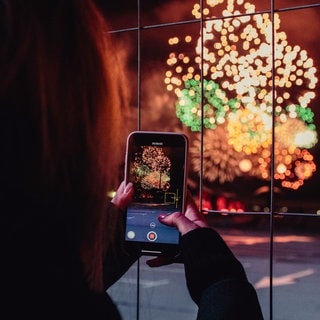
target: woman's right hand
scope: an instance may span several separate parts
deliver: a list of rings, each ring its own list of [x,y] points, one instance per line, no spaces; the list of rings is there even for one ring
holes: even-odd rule
[[[209,226],[204,217],[199,211],[194,201],[190,192],[189,192],[187,196],[187,204],[186,209],[184,215],[180,212],[176,212],[168,215],[160,215],[158,218],[160,222],[164,224],[169,226],[176,227],[182,235],[197,228],[208,228]]]
[[[165,215],[160,215],[158,218],[160,222],[168,226],[175,227],[180,231],[181,235],[183,235],[195,229],[200,228],[210,228],[204,217],[199,211],[194,201],[190,192],[189,191],[187,198],[187,203],[185,213],[177,212],[171,214]],[[164,254],[152,259],[147,260],[147,264],[151,267],[158,267],[176,262],[180,262],[181,258],[179,254],[175,256],[168,256]]]

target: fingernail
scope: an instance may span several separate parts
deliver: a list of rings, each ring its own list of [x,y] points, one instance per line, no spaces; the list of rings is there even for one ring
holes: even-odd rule
[[[133,185],[130,181],[126,186],[124,190],[124,194],[125,192],[126,194],[130,192],[132,189]]]

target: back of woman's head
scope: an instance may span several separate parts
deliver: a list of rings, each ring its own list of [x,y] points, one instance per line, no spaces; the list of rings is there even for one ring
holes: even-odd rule
[[[3,155],[0,163],[5,173],[1,179],[1,188],[14,191],[17,195],[21,193],[48,206],[53,205],[68,223],[75,223],[75,237],[82,248],[100,240],[99,229],[104,227],[102,220],[106,191],[117,183],[120,120],[119,103],[115,70],[111,70],[115,60],[106,32],[105,22],[91,0],[14,0],[8,1],[0,0],[0,71],[1,142]],[[88,272],[94,273],[96,252],[88,250],[82,254]],[[97,252],[103,250],[96,245]]]

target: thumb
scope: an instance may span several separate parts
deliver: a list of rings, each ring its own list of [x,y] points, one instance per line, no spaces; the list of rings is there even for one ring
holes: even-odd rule
[[[129,203],[131,202],[134,192],[133,184],[131,183],[129,183],[126,185],[122,182],[116,193],[114,197],[111,201],[113,203],[119,207],[123,210],[125,210]]]
[[[160,215],[159,217],[159,221],[164,224],[170,226],[175,227],[180,231],[181,235],[183,235],[190,231],[195,229],[199,227],[199,226],[194,223],[183,215],[183,214],[179,212],[177,212],[167,215]]]

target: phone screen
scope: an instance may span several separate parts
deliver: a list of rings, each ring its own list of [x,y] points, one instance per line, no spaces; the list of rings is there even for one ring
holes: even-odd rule
[[[155,249],[163,247],[166,245],[179,245],[179,234],[178,229],[161,224],[157,219],[160,214],[170,214],[177,211],[184,212],[184,205],[186,178],[187,144],[187,138],[183,134],[152,132],[144,132],[138,131],[130,134],[127,141],[126,168],[126,182],[133,182],[135,193],[133,199],[127,210],[125,239],[128,241],[138,242],[142,244],[142,249]]]

